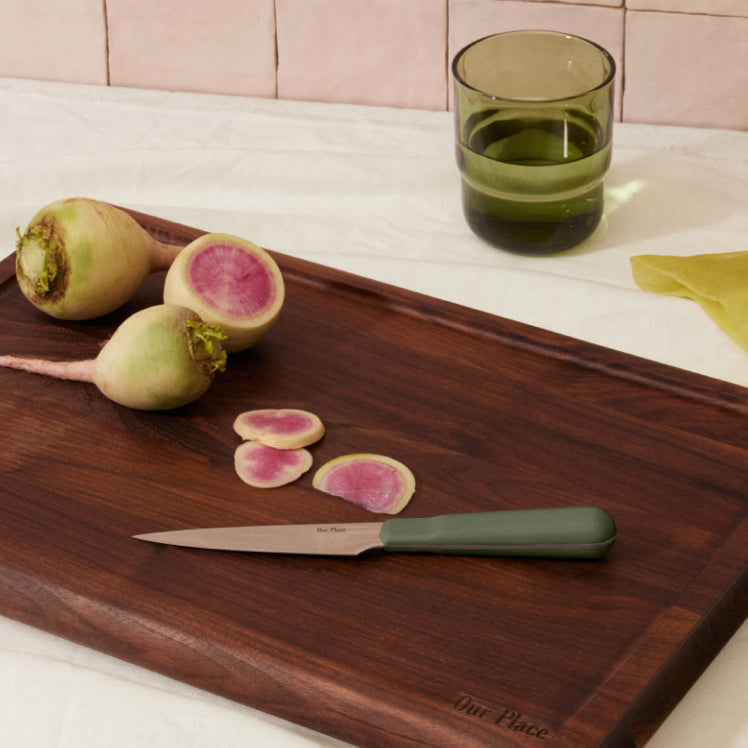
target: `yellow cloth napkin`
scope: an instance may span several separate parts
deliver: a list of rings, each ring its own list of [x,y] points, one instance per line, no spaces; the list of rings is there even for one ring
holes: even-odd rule
[[[734,339],[741,347],[748,351],[748,251],[723,253],[703,254],[683,257],[677,256],[645,255],[633,256],[630,261],[635,282],[645,291],[667,295],[683,297],[696,301],[721,329]]]

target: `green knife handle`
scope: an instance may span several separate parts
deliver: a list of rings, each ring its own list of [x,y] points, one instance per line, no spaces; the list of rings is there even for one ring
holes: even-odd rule
[[[380,535],[385,551],[424,552],[454,554],[593,559],[603,556],[614,544],[617,530],[614,518],[604,509],[586,506],[576,507],[500,511],[445,515],[426,518],[393,518],[382,523]]]

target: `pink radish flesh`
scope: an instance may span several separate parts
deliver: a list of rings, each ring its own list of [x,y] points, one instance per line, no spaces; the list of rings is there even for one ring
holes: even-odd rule
[[[215,243],[205,248],[192,259],[189,268],[189,276],[191,284],[210,306],[234,317],[246,317],[256,315],[271,305],[275,297],[276,288],[265,266],[260,259],[227,243]]]
[[[311,454],[306,449],[278,449],[252,441],[248,441],[240,445],[235,452],[235,469],[240,478],[249,485],[260,488],[266,488],[280,486],[293,482],[310,469],[312,464]]]
[[[415,480],[409,469],[404,465],[390,458],[378,455],[359,454],[340,457],[325,464],[315,474],[313,485],[320,490],[362,506],[372,512],[387,513],[398,513],[408,503],[415,489]]]
[[[266,411],[251,413],[246,422],[254,428],[265,430],[272,430],[278,433],[286,435],[296,433],[307,428],[309,424],[309,418],[304,414],[296,412],[274,413]]]
[[[260,442],[269,446],[284,449],[292,449],[306,446],[319,440],[324,435],[324,426],[319,418],[314,414],[306,411],[295,409],[260,409],[241,413],[234,422],[234,429],[241,438]]]

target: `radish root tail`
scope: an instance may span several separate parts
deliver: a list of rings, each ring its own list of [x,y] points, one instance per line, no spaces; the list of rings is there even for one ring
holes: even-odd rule
[[[94,359],[75,361],[54,361],[9,355],[2,355],[0,359],[0,367],[16,369],[61,379],[84,382],[93,382]]]
[[[153,239],[153,244],[151,258],[150,273],[168,270],[179,253],[184,247],[180,245],[169,244]]]

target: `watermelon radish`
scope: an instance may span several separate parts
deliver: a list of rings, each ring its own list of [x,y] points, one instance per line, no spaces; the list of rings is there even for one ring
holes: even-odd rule
[[[284,300],[284,282],[279,268],[267,252],[251,242],[228,234],[211,233],[194,240],[178,254],[167,273],[164,288],[164,303],[178,304],[195,310],[206,323],[219,326],[227,337],[222,345],[227,352],[240,351],[256,343],[274,323],[280,313]]]
[[[242,439],[255,441],[280,449],[293,449],[307,446],[321,439],[325,431],[323,423],[315,414],[300,409],[259,409],[242,413],[235,419],[234,430]]]
[[[254,441],[245,441],[235,450],[234,459],[236,472],[245,483],[257,488],[268,488],[280,486],[293,482],[310,469],[313,461],[310,453],[305,449],[279,449]]]
[[[141,310],[129,317],[119,326],[93,359],[74,361],[54,361],[6,355],[0,357],[0,366],[23,370],[58,378],[93,383],[107,398],[121,405],[140,410],[159,410],[175,408],[193,401],[202,395],[211,383],[216,372],[224,369],[226,355],[221,346],[222,332],[206,325],[191,310],[176,306],[159,305]]]
[[[317,489],[359,505],[373,512],[395,514],[401,511],[410,500],[415,490],[415,479],[411,471],[402,463],[389,457],[375,454],[358,453],[340,456],[328,462],[318,469],[313,478],[313,486]]]
[[[112,312],[133,296],[147,274],[168,268],[182,247],[162,243],[155,240],[127,213],[106,203],[86,198],[68,198],[51,203],[35,213],[23,235],[19,229],[16,250],[16,275],[21,291],[31,303],[52,317],[70,320],[90,319]]]

